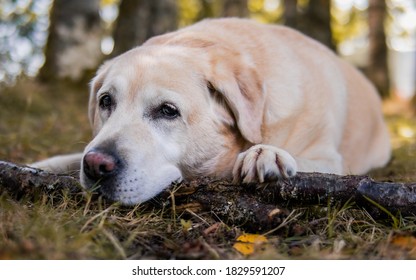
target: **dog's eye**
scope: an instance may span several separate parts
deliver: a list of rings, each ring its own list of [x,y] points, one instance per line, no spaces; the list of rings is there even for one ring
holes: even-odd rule
[[[180,113],[176,106],[173,105],[169,103],[163,103],[159,108],[159,112],[160,116],[165,118],[168,119],[173,119],[180,116]]]
[[[110,109],[113,105],[114,104],[111,96],[107,94],[105,94],[101,96],[99,100],[99,104],[100,108],[105,109]]]

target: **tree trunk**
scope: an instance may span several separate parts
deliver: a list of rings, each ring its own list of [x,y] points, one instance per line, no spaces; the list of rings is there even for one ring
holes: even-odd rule
[[[101,41],[101,22],[99,14],[99,0],[91,0],[87,1],[81,0],[55,0],[51,10],[49,34],[45,51],[45,62],[38,75],[39,80],[47,82],[65,79],[77,82],[83,79],[86,71],[96,68],[101,59],[100,45]]]
[[[297,27],[297,19],[298,15],[297,8],[297,0],[284,0],[284,17],[285,25],[296,29]]]
[[[310,0],[309,3],[304,11],[298,11],[296,3],[298,1],[285,0],[285,19],[286,25],[296,29],[309,36],[319,41],[330,48],[335,49],[332,39],[331,25],[330,0]]]
[[[387,52],[386,37],[384,27],[384,22],[386,15],[386,5],[385,1],[374,0],[370,0],[369,3],[368,15],[369,33],[369,42],[370,46],[369,61],[369,65],[366,67],[365,72],[367,76],[373,83],[384,98],[389,95],[389,81],[387,63]]]
[[[247,4],[247,0],[225,0],[223,1],[223,5],[222,16],[225,17],[248,17],[249,13]]]
[[[175,0],[122,0],[118,17],[113,35],[115,43],[115,45],[112,56],[116,56],[132,48],[140,45],[151,37],[175,30],[177,27],[177,8]]]

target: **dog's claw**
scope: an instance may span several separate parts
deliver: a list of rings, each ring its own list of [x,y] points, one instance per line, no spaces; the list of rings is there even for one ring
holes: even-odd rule
[[[234,166],[233,175],[234,183],[242,182],[243,183],[250,183],[257,182],[262,183],[268,181],[274,181],[283,178],[288,178],[294,176],[297,171],[297,165],[295,159],[290,154],[283,150],[270,145],[256,145],[242,153],[240,153]]]

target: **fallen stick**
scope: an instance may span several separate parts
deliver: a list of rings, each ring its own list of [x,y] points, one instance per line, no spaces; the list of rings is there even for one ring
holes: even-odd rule
[[[401,183],[376,182],[367,176],[341,176],[332,174],[314,173],[300,173],[291,179],[264,184],[234,185],[230,182],[205,178],[194,181],[181,183],[173,194],[175,198],[175,204],[183,207],[199,205],[205,211],[211,211],[224,220],[233,224],[243,224],[253,230],[264,230],[271,229],[281,224],[290,214],[287,208],[302,207],[317,205],[326,206],[338,204],[342,206],[346,203],[365,209],[375,218],[383,218],[389,216],[416,216],[416,183]]]
[[[174,198],[176,209],[191,207],[211,211],[219,217],[235,224],[251,224],[258,230],[272,228],[281,223],[289,214],[288,207],[319,205],[326,206],[330,204],[352,202],[358,206],[364,208],[376,217],[387,211],[392,215],[412,216],[416,215],[416,183],[400,183],[376,182],[367,176],[343,176],[319,173],[300,173],[292,178],[271,183],[243,185],[235,185],[228,181],[205,178],[182,183],[172,186],[169,190],[152,200],[153,205]],[[51,191],[66,190],[79,193],[80,187],[78,179],[67,175],[52,174],[38,169],[18,165],[8,162],[0,161],[0,192],[4,191],[18,198],[22,196],[32,196],[36,193],[41,192],[50,193]]]
[[[4,191],[13,196],[19,199],[20,197],[25,196],[31,197],[38,193],[51,193],[58,190],[68,190],[70,192],[80,191],[80,184],[78,180],[72,176],[60,174],[54,174],[38,169],[26,166],[18,165],[10,162],[0,161],[0,193]]]

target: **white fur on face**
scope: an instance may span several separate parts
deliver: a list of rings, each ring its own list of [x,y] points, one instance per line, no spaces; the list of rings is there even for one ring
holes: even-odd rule
[[[143,202],[155,196],[169,186],[172,182],[182,180],[182,175],[176,163],[180,154],[178,145],[174,142],[169,140],[169,135],[162,130],[152,128],[151,126],[137,122],[117,122],[118,129],[112,124],[117,121],[110,121],[104,124],[103,128],[85,150],[85,154],[92,149],[102,147],[102,145],[111,141],[119,158],[121,159],[121,168],[112,178],[100,181],[98,183],[101,193],[113,200],[129,205]],[[82,171],[81,176],[82,185],[89,189],[97,183],[89,180]]]
[[[163,76],[150,69],[144,74],[137,73],[137,65],[123,63],[123,65],[113,64],[96,95],[98,104],[98,97],[104,92],[109,92],[116,103],[114,110],[110,115],[105,112],[98,113],[99,118],[94,125],[99,128],[96,136],[85,150],[85,154],[92,149],[99,149],[105,146],[110,142],[115,152],[121,160],[122,168],[110,178],[98,182],[101,193],[113,200],[119,201],[124,204],[136,204],[150,199],[168,187],[174,182],[192,174],[198,175],[212,169],[213,161],[218,160],[219,150],[224,149],[224,141],[218,134],[218,117],[207,99],[208,90],[201,80],[190,70],[177,80],[172,80],[169,75]],[[159,118],[152,116],[152,112],[165,103],[174,104],[180,112],[180,117],[173,119]],[[87,188],[92,188],[96,183],[87,178],[82,171],[81,176],[82,185]],[[175,72],[183,71],[180,66],[176,66]]]

